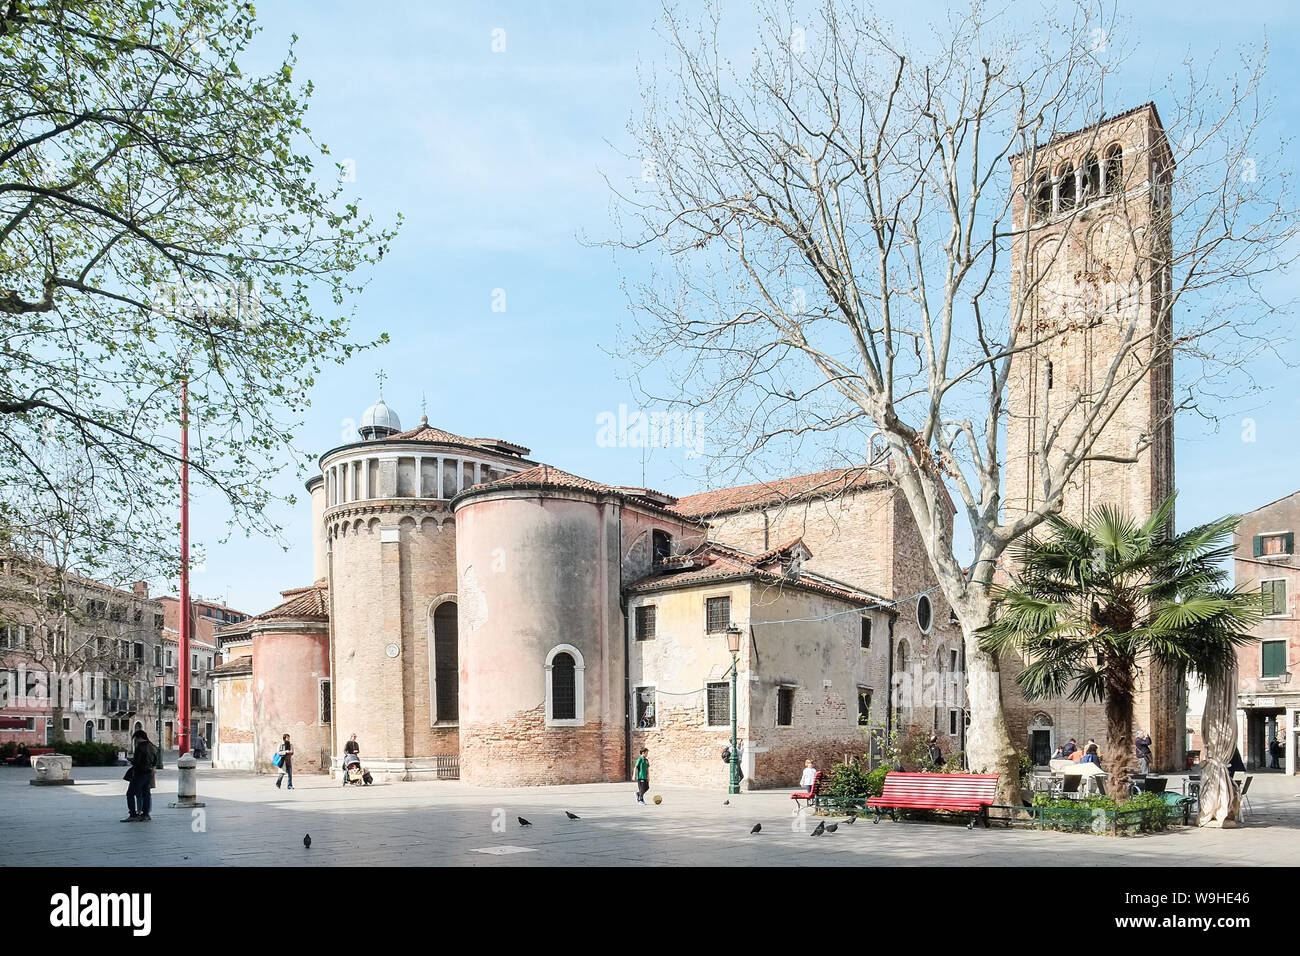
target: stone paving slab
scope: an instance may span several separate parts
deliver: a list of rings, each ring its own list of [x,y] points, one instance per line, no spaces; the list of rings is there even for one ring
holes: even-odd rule
[[[445,865],[483,867],[699,865],[1034,866],[1187,866],[1294,865],[1300,862],[1300,779],[1261,775],[1252,786],[1250,826],[1234,831],[1189,829],[1125,838],[1001,828],[968,830],[959,825],[861,820],[818,838],[808,835],[817,820],[809,814],[793,816],[786,790],[731,795],[687,788],[653,789],[665,797],[662,806],[638,806],[630,784],[486,790],[451,781],[416,782],[346,789],[324,777],[299,775],[294,791],[276,790],[271,776],[200,770],[198,788],[203,812],[167,808],[176,791],[175,769],[161,771],[149,824],[122,824],[125,785],[119,768],[77,768],[76,787],[30,788],[27,768],[0,769],[1,866],[412,866]],[[575,822],[564,817],[566,808],[583,817]],[[764,824],[761,834],[749,835],[755,821]],[[518,826],[517,816],[532,820],[533,827]],[[305,833],[312,834],[312,848],[301,846]]]

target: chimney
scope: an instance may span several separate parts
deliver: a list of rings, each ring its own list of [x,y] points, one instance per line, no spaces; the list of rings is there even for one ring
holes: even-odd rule
[[[145,598],[149,597],[149,590],[147,582],[143,581],[138,581],[133,584],[133,592],[136,597]]]

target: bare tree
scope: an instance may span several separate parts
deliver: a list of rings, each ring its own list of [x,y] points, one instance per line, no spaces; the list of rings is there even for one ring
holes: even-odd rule
[[[1285,263],[1296,220],[1287,198],[1287,178],[1258,142],[1266,107],[1260,102],[1261,63],[1247,63],[1242,76],[1205,81],[1192,72],[1160,94],[1174,155],[1127,169],[1112,204],[1124,222],[1114,259],[1061,280],[1063,241],[1043,256],[1011,255],[1040,234],[1034,189],[1053,173],[1051,144],[1067,131],[1087,129],[1113,112],[1109,87],[1124,56],[1118,27],[1082,3],[1031,24],[980,4],[919,40],[883,22],[866,5],[830,0],[804,21],[792,4],[764,3],[750,61],[733,60],[716,5],[695,22],[666,10],[662,32],[670,51],[665,77],[652,68],[643,73],[643,115],[632,124],[642,182],[616,190],[621,247],[658,253],[652,277],[630,290],[638,318],[630,334],[641,373],[660,366],[674,381],[673,399],[710,412],[728,437],[720,462],[735,471],[754,470],[766,454],[819,443],[846,465],[867,463],[871,442],[887,445],[898,490],[910,506],[939,585],[960,619],[966,649],[971,764],[1003,774],[1002,803],[1016,801],[1017,761],[1000,700],[999,661],[980,649],[976,633],[993,620],[990,596],[1007,546],[1059,509],[1085,464],[1136,462],[1150,438],[1120,449],[1105,440],[1108,426],[1141,384],[1182,358],[1177,406],[1213,416],[1212,395],[1248,388],[1241,363],[1265,342],[1260,326],[1274,308],[1260,291],[1267,273]],[[1024,357],[1104,326],[1115,350],[1088,385],[1041,412],[1034,457],[1036,494],[1023,508],[1008,508],[1003,495],[1008,400]],[[950,501],[966,519],[971,557],[958,557]],[[1073,202],[1052,219],[1058,235],[1084,207]],[[1172,225],[1173,243],[1157,241],[1161,216]]]

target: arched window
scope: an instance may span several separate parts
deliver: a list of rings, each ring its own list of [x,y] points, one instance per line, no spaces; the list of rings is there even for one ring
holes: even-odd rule
[[[1094,200],[1101,194],[1101,170],[1098,158],[1095,153],[1089,153],[1085,159],[1083,168],[1082,183],[1083,192],[1082,201],[1086,202]]]
[[[456,722],[459,716],[458,703],[459,679],[458,652],[458,625],[457,606],[454,601],[444,601],[434,610],[432,624],[432,643],[434,659],[433,675],[434,685],[434,720],[438,722]]]
[[[546,659],[546,725],[551,726],[576,726],[584,723],[584,660],[577,648],[567,644],[557,646],[551,650]]]
[[[1058,179],[1058,211],[1063,212],[1068,211],[1074,208],[1076,204],[1076,182],[1075,169],[1072,163],[1066,165]]]
[[[897,647],[895,670],[895,674],[901,674],[906,672],[908,664],[908,645],[906,640],[899,640]]]
[[[1035,221],[1042,221],[1048,219],[1052,213],[1052,183],[1045,174],[1038,176],[1033,195],[1033,217]]]
[[[1115,144],[1106,149],[1105,160],[1105,174],[1104,179],[1106,194],[1115,194],[1123,191],[1123,153],[1122,148],[1119,144]]]

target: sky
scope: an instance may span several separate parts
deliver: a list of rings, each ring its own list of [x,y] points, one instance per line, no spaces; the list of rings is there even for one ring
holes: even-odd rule
[[[432,424],[461,435],[499,437],[531,448],[533,458],[609,484],[647,485],[675,495],[701,491],[705,462],[678,449],[618,448],[598,440],[598,416],[651,407],[628,381],[629,363],[615,352],[620,328],[630,318],[623,284],[630,266],[597,241],[616,237],[607,178],[622,182],[640,173],[628,145],[627,124],[640,107],[637,65],[661,59],[664,44],[653,32],[656,4],[388,2],[364,6],[330,0],[277,0],[257,5],[262,31],[246,63],[268,69],[296,33],[297,75],[314,83],[308,122],[317,138],[356,173],[345,189],[382,223],[402,213],[405,225],[355,302],[357,340],[387,332],[391,342],[321,374],[294,443],[317,454],[353,439],[355,423],[378,394],[377,372],[385,372],[384,397],[407,429],[417,425],[423,408]],[[1278,355],[1261,357],[1250,371],[1262,388],[1218,432],[1190,419],[1177,421],[1176,459],[1179,525],[1254,508],[1300,488],[1300,447],[1295,424],[1300,407],[1293,381],[1300,348],[1281,340]],[[1292,135],[1300,122],[1300,101],[1287,94],[1300,86],[1299,4],[1146,3],[1126,5],[1133,51],[1122,77],[1133,104],[1161,99],[1165,77],[1185,59],[1271,42],[1269,87],[1281,100],[1268,132],[1275,137]],[[309,583],[312,573],[310,512],[300,476],[288,466],[273,488],[299,501],[276,509],[286,543],[236,536],[221,544],[226,518],[217,499],[200,493],[192,507],[194,534],[208,552],[193,576],[192,591],[253,614],[279,603],[279,590]],[[943,4],[909,0],[879,3],[883,16],[915,24],[944,16]],[[792,461],[789,474],[816,469]],[[1294,276],[1277,280],[1290,290]]]

